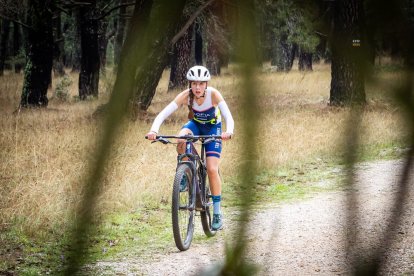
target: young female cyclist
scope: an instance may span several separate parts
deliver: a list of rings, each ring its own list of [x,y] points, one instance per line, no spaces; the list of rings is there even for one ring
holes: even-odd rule
[[[208,69],[202,66],[195,66],[190,68],[187,74],[187,78],[189,81],[189,88],[177,95],[175,99],[160,112],[154,121],[150,131],[147,135],[149,140],[154,140],[163,121],[182,105],[188,106],[189,110],[189,120],[182,128],[179,133],[180,136],[185,135],[221,135],[222,140],[226,140],[230,139],[233,133],[234,123],[231,113],[227,105],[219,91],[212,87],[207,87],[207,81],[211,79]],[[221,140],[215,142],[206,144],[206,159],[207,171],[210,183],[213,201],[213,221],[212,226],[213,230],[218,230],[222,228],[223,223],[220,209],[221,195],[221,180],[219,176],[218,170],[222,145]],[[178,140],[177,153],[181,154],[185,152],[185,140]],[[221,118],[222,114],[226,123],[226,131],[222,133]]]

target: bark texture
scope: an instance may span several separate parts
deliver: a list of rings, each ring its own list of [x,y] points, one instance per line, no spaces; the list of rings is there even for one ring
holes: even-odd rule
[[[50,7],[51,1],[37,0],[30,0],[28,4],[28,25],[33,26],[27,30],[27,60],[20,106],[23,107],[45,107],[48,103],[47,92],[49,85],[51,82],[51,75],[53,60],[53,40],[52,13]]]
[[[184,36],[181,37],[173,47],[173,55],[171,61],[171,69],[168,89],[170,90],[176,88],[184,88],[188,83],[186,76],[187,71],[190,66],[193,28],[192,24],[187,30]]]
[[[312,65],[312,60],[313,54],[301,50],[299,56],[299,64],[298,64],[300,72],[301,71],[311,71],[313,70]]]
[[[364,25],[363,10],[363,4],[362,0],[350,0],[348,1],[338,1],[334,2],[333,36],[331,40],[332,50],[331,75],[330,104],[337,106],[356,104],[364,104],[366,100],[365,95],[365,91],[364,62],[367,58],[364,51],[366,42],[363,30]]]
[[[10,21],[8,20],[2,20],[0,38],[0,75],[1,77],[4,73],[4,69],[6,57],[7,49],[7,44],[9,36],[10,28]]]
[[[90,4],[80,8],[81,24],[81,66],[79,78],[79,98],[83,100],[90,96],[98,97],[98,92],[99,77],[100,65],[99,49],[98,38],[98,23],[96,9],[96,1],[89,1]]]
[[[126,13],[126,7],[124,6],[120,8],[119,13],[117,20],[117,26],[115,38],[114,53],[114,63],[115,67],[119,64],[121,52],[124,40],[126,27],[126,17],[125,19]],[[119,0],[119,4],[123,4],[127,3],[128,0]]]

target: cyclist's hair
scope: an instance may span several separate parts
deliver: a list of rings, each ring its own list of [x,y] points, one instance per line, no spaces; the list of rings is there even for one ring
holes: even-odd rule
[[[194,100],[194,94],[192,92],[191,85],[190,83],[189,94],[189,103],[188,107],[189,111],[188,115],[188,119],[192,120],[194,117],[194,113],[192,108]]]

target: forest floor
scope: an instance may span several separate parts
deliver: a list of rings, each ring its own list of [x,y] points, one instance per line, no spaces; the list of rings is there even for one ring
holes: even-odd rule
[[[320,193],[308,199],[275,205],[269,205],[252,210],[246,259],[257,267],[259,275],[347,275],[353,273],[346,260],[346,240],[345,236],[347,196],[351,189],[342,188]],[[87,270],[91,270],[98,275],[199,275],[201,270],[217,268],[224,262],[226,246],[230,245],[237,233],[237,211],[225,210],[225,228],[215,237],[202,242],[195,240],[188,251],[181,252],[172,246],[155,253],[149,251],[146,256],[132,257],[123,257],[109,261],[102,261],[89,266]],[[402,161],[378,161],[359,164],[355,189],[359,204],[355,209],[358,219],[359,238],[355,240],[358,248],[367,249],[379,247],[378,237],[383,234],[383,230],[389,221],[389,214],[401,175]],[[414,189],[411,185],[401,222],[396,230],[395,238],[382,263],[381,275],[414,275]],[[199,221],[197,221],[195,237],[203,235]],[[367,254],[361,253],[359,260]]]

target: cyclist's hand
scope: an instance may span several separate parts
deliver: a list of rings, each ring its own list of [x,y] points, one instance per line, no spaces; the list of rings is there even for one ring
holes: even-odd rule
[[[146,134],[147,139],[150,140],[155,140],[157,135],[157,133],[152,131],[150,131],[150,132]]]
[[[227,140],[231,139],[232,135],[232,133],[223,132],[221,135],[222,140]]]

